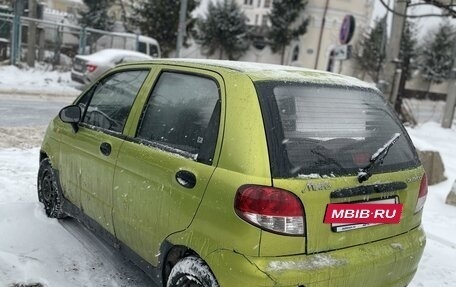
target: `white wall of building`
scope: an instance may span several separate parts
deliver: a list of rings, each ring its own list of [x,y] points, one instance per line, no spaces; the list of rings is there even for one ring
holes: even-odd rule
[[[366,30],[370,22],[373,11],[374,0],[329,0],[325,20],[325,24],[323,29],[321,29],[324,15],[326,0],[309,0],[304,15],[300,18],[309,17],[309,22],[307,32],[289,45],[286,50],[284,64],[326,70],[328,65],[332,48],[339,44],[339,30],[345,15],[349,14],[355,17],[356,25],[354,37],[350,44],[354,44],[358,40],[360,35]],[[264,20],[272,6],[272,1],[266,3],[266,0],[236,0],[249,19],[249,25],[260,26],[265,24]],[[280,55],[272,53],[268,46],[261,50],[252,47],[240,60],[263,62],[280,64]],[[352,61],[347,61],[336,61],[331,71],[358,76]],[[293,51],[298,51],[297,60],[293,61]],[[320,52],[317,54],[320,32],[321,36]],[[265,5],[271,4],[270,8],[265,8]]]

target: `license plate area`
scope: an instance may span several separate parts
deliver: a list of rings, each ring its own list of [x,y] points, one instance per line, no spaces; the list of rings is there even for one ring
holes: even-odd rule
[[[82,64],[76,63],[74,65],[74,69],[77,71],[82,71],[83,67],[82,69]]]
[[[334,232],[343,232],[358,229],[384,224],[385,223],[331,223],[331,230]],[[396,195],[395,197],[388,198],[364,202],[360,202],[350,203],[354,205],[361,204],[397,204],[399,203],[399,199]]]

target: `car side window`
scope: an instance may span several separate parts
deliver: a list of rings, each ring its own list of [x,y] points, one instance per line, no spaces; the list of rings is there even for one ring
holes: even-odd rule
[[[82,122],[87,124],[93,126],[112,131],[121,133],[122,132],[135,98],[148,74],[148,70],[135,70],[116,73],[102,80],[95,88],[89,104],[83,118]],[[84,96],[79,103],[80,106],[84,104]]]
[[[166,150],[191,157],[203,163],[211,164],[216,144],[220,117],[220,99],[219,88],[215,80],[207,77],[173,72],[162,72],[155,86],[144,110],[137,134],[137,138],[158,145]]]
[[[140,52],[146,54],[147,54],[147,44],[143,42],[139,42],[138,45],[139,43],[138,48],[138,52]]]
[[[90,101],[91,96],[96,88],[98,86],[94,86],[81,97],[79,99],[77,102],[77,104],[80,108],[82,112],[82,114],[83,116],[85,112],[89,101]]]
[[[154,44],[149,44],[149,55],[153,57],[158,57],[158,47]]]

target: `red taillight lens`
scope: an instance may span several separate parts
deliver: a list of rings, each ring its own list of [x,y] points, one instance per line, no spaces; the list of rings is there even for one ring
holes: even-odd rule
[[[87,63],[86,68],[88,72],[92,72],[96,70],[97,68],[97,66],[92,64],[88,64]]]
[[[420,188],[416,205],[415,212],[416,213],[422,210],[424,206],[426,199],[428,191],[428,183],[426,174],[424,174],[421,181]]]
[[[237,214],[246,221],[263,229],[283,234],[292,235],[304,235],[305,230],[304,225],[304,209],[298,197],[289,191],[271,187],[254,185],[243,185],[238,190],[235,199],[234,207]]]

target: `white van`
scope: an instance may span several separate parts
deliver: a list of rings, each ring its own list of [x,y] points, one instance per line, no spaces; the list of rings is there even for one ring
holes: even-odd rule
[[[153,38],[145,36],[128,33],[110,33],[109,35],[105,35],[99,38],[96,43],[96,49],[97,51],[110,48],[131,50],[140,52],[148,55],[155,58],[159,58],[161,55],[160,48],[158,42]]]

